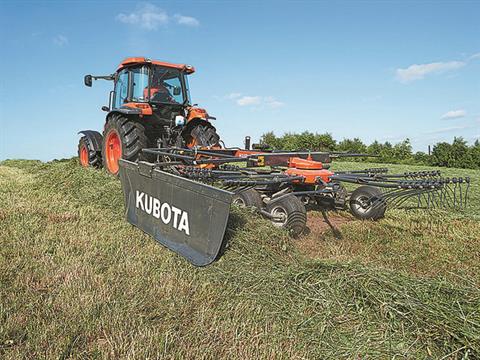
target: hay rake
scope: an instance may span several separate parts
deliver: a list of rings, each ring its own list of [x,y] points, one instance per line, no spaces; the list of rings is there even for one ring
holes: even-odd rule
[[[381,197],[376,204],[370,204],[375,208],[386,206],[389,208],[451,208],[460,210],[466,207],[470,183],[470,179],[461,177],[457,178],[442,177],[440,171],[427,171],[407,172],[400,174],[388,174],[388,169],[384,168],[370,169],[358,171],[337,173],[331,177],[332,181],[338,181],[347,183],[360,184],[377,187],[381,190]]]
[[[349,209],[355,217],[365,220],[377,220],[383,217],[387,209],[398,208],[444,208],[463,209],[467,204],[470,178],[443,178],[439,171],[425,171],[390,174],[386,168],[332,172],[329,164],[333,158],[367,155],[314,152],[271,152],[236,149],[190,149],[170,147],[143,149],[143,153],[151,160],[147,162],[142,161],[135,163],[120,159],[120,175],[125,196],[128,221],[150,234],[163,244],[183,256],[196,265],[203,266],[215,260],[224,244],[223,240],[231,204],[255,208],[259,214],[271,220],[274,225],[285,228],[296,238],[306,230],[307,209],[319,209],[325,217],[327,211]],[[350,184],[356,188],[351,192],[343,184]]]

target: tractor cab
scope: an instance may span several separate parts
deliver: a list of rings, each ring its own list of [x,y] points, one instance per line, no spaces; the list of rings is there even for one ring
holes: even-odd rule
[[[133,108],[135,103],[145,104],[149,104],[153,110],[160,108],[162,105],[175,108],[180,107],[184,108],[190,105],[187,75],[195,72],[191,66],[166,63],[144,59],[139,60],[134,57],[134,60],[128,59],[121,63],[115,75],[115,83],[113,101],[113,108],[116,109],[126,105]],[[143,106],[139,108],[147,108]]]
[[[83,136],[79,144],[79,157],[83,166],[105,166],[110,173],[117,174],[119,169],[117,161],[121,158],[132,161],[146,159],[142,149],[156,147],[218,147],[220,140],[215,128],[210,122],[213,118],[203,109],[191,105],[187,76],[195,71],[191,65],[169,63],[141,57],[133,57],[122,60],[115,73],[105,76],[86,75],[84,81],[86,86],[91,87],[93,80],[102,79],[113,81],[114,85],[109,97],[109,105],[101,107],[107,113],[103,134],[90,130],[82,131]]]
[[[105,79],[114,81],[114,89],[110,95],[108,111],[124,108],[136,108],[140,110],[142,115],[150,115],[156,110],[166,106],[172,111],[191,107],[187,76],[195,71],[193,67],[189,65],[168,63],[152,60],[145,58],[128,58],[121,62],[114,74],[107,76],[99,76],[85,75],[85,86],[92,86],[92,79]]]

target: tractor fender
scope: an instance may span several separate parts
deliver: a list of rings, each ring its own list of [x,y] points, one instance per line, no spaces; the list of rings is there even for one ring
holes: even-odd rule
[[[198,118],[199,119],[207,120],[209,117],[209,116],[206,110],[202,108],[194,107],[190,107],[188,110],[187,122],[190,122]]]
[[[142,113],[141,109],[137,108],[121,107],[123,108],[112,109],[114,110],[109,111],[107,115],[106,116],[106,121],[108,121],[110,117],[116,114],[129,115],[141,115]]]
[[[184,128],[184,131],[187,131],[193,128],[199,124],[211,124],[208,120],[201,118],[195,118],[188,121]]]
[[[102,135],[99,132],[91,130],[84,130],[77,133],[85,136],[87,140],[95,151],[101,151],[103,139]]]

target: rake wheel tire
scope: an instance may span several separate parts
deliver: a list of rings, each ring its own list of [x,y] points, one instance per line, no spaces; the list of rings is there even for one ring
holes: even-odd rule
[[[148,147],[148,138],[146,134],[144,125],[135,119],[117,114],[110,118],[105,125],[103,134],[102,155],[105,167],[111,174],[118,175],[118,167],[113,166],[109,162],[107,154],[108,152],[107,146],[108,136],[111,132],[115,132],[119,136],[121,151],[120,157],[130,161],[145,160],[141,150]]]
[[[235,194],[233,197],[232,203],[237,205],[241,207],[254,207],[260,210],[263,206],[263,202],[260,194],[256,190],[252,188],[253,189],[248,189]]]
[[[96,151],[91,140],[86,137],[88,136],[84,136],[80,138],[78,146],[78,155],[81,166],[88,167],[101,168],[102,162],[101,152]]]
[[[370,186],[361,186],[354,190],[350,197],[349,204],[351,213],[357,218],[363,220],[377,220],[384,217],[386,209],[386,203],[382,193],[378,188]]]
[[[299,198],[292,194],[277,201],[272,202],[267,205],[266,210],[269,213],[274,216],[282,216],[284,217],[283,221],[276,221],[272,219],[273,224],[287,230],[292,237],[296,238],[304,232],[306,228],[306,222],[307,218],[305,206]]]

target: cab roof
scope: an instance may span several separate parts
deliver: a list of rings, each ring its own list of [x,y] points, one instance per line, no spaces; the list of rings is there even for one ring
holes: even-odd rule
[[[117,72],[127,66],[137,64],[151,64],[158,65],[166,67],[174,68],[185,71],[189,74],[195,72],[194,66],[183,64],[177,64],[159,61],[150,59],[143,57],[130,57],[123,60],[118,67]]]

